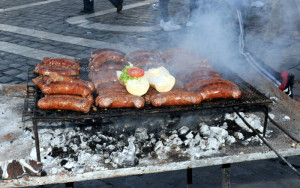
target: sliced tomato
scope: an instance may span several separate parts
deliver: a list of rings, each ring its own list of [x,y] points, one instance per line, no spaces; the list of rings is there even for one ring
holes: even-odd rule
[[[144,70],[140,68],[136,67],[132,67],[134,68],[128,68],[127,70],[127,74],[131,76],[132,77],[142,77],[144,74]]]

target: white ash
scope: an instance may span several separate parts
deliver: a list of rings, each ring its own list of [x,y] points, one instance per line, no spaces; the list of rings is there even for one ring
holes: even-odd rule
[[[275,115],[271,113],[269,113],[268,116],[272,119],[276,118],[275,117]]]
[[[147,130],[146,128],[137,128],[135,132],[135,138],[138,140],[147,140],[148,139]]]
[[[221,128],[226,129],[228,128],[228,126],[227,122],[224,122],[222,126],[220,126]]]
[[[242,133],[238,132],[234,132],[234,137],[240,140],[244,140],[244,135]]]
[[[206,137],[210,135],[210,130],[208,125],[204,124],[200,124],[200,133],[205,137],[206,135]]]
[[[264,131],[263,130],[263,127],[261,122],[261,118],[253,114],[245,114],[242,112],[240,112],[240,114],[252,127],[260,132]],[[225,114],[225,119],[235,121],[237,125],[238,125],[244,130],[248,132],[253,132],[243,121],[236,113],[228,114],[229,113]]]
[[[230,136],[226,137],[226,143],[230,145],[236,142],[236,140],[234,136],[228,135]]]
[[[186,126],[184,126],[179,129],[179,133],[182,135],[187,133],[189,130],[190,129]]]
[[[63,128],[47,129],[42,129],[39,131],[40,135],[41,158],[46,169],[51,169],[46,173],[51,174],[58,174],[62,172],[78,173],[82,173],[97,169],[99,170],[104,169],[125,167],[138,165],[139,159],[145,158],[150,159],[154,158],[159,160],[170,159],[170,154],[174,153],[194,159],[212,155],[218,153],[224,146],[243,141],[242,135],[247,138],[247,144],[258,142],[257,138],[249,135],[253,135],[254,133],[245,136],[245,131],[244,127],[240,125],[236,114],[226,114],[225,122],[220,122],[219,124],[211,125],[204,123],[199,124],[198,127],[191,128],[188,126],[181,126],[176,129],[167,131],[167,129],[159,131],[151,132],[147,128],[143,127],[135,128],[132,134],[113,134],[97,130],[96,132],[92,125],[82,129],[77,127],[67,126]],[[260,118],[251,114],[243,114],[244,117],[262,132]],[[237,124],[234,132],[229,130],[232,128],[231,122]],[[35,148],[33,148],[31,154],[32,158],[35,158],[36,154]],[[235,132],[241,133],[235,136]]]
[[[276,97],[270,97],[270,100],[272,100],[273,104],[277,104],[278,98]]]
[[[281,119],[284,121],[290,121],[290,117],[289,116],[285,116]]]

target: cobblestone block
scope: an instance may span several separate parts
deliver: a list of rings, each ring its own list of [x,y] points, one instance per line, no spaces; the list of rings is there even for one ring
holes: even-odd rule
[[[22,66],[22,64],[14,63],[7,65],[11,68],[16,68]]]
[[[9,82],[13,81],[13,77],[9,76],[4,76],[0,77],[0,83],[11,83]]]
[[[34,66],[24,65],[26,66],[22,65],[24,66],[21,66],[18,68],[21,72],[26,71],[26,73],[28,69]]]
[[[1,63],[0,66],[0,71],[3,71],[8,69],[8,66],[3,64],[2,63],[4,62],[0,62]]]
[[[22,73],[17,75],[16,77],[22,80],[27,80],[27,72],[22,72]]]
[[[15,69],[11,69],[9,70],[4,72],[4,74],[13,76],[20,73],[20,70]]]

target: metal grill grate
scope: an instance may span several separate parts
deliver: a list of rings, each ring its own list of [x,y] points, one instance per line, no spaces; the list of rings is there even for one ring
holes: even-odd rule
[[[132,108],[114,109],[105,109],[97,108],[97,111],[90,110],[90,112],[86,114],[80,112],[61,110],[63,111],[51,110],[42,110],[37,107],[37,101],[44,96],[41,92],[39,88],[33,84],[31,80],[38,75],[34,74],[31,68],[28,72],[27,95],[25,99],[23,116],[23,120],[29,116],[32,118],[40,120],[60,120],[85,119],[92,119],[96,118],[109,117],[129,115],[140,115],[147,114],[183,112],[201,110],[222,108],[239,107],[264,106],[273,102],[266,97],[241,78],[236,74],[227,70],[222,72],[223,78],[227,79],[238,85],[240,89],[243,94],[242,98],[238,99],[218,99],[210,101],[204,101],[198,105],[184,106],[155,107],[151,105],[145,105],[145,107],[141,109]],[[87,59],[82,59],[81,62],[81,69],[80,73],[83,80],[88,80],[88,76],[89,70],[87,66]]]

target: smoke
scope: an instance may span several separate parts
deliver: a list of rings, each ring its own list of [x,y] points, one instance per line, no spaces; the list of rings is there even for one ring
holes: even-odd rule
[[[280,51],[280,47],[287,47],[293,43],[291,35],[295,35],[295,31],[299,30],[300,20],[299,11],[297,8],[300,4],[298,1],[280,0],[270,1],[272,0],[264,0],[260,1],[248,0],[241,1],[237,0],[228,0],[224,1],[218,0],[214,0],[208,1],[202,0],[198,7],[191,15],[191,21],[194,22],[194,27],[185,27],[186,33],[182,36],[173,36],[175,43],[179,46],[195,51],[204,57],[208,57],[213,65],[223,64],[230,65],[234,62],[241,62],[239,51],[239,36],[240,32],[237,15],[237,10],[241,11],[244,24],[245,36],[245,48],[276,71],[283,71],[281,67],[286,67],[289,57],[297,54],[284,53]]]
[[[186,27],[187,33],[183,36],[178,43],[178,47],[179,46],[192,50],[204,57],[209,58],[209,61],[214,64],[227,63],[231,62],[238,52],[238,43],[239,31],[237,19],[234,8],[227,2],[220,1],[216,2],[212,1],[209,3],[203,4],[199,4],[197,9],[190,14],[190,20],[195,24],[191,27]],[[175,40],[179,40],[177,36]]]

